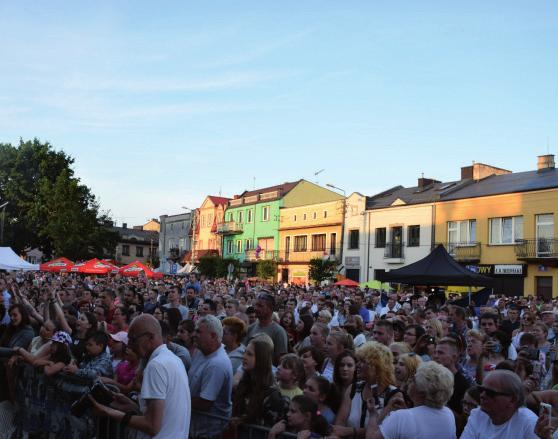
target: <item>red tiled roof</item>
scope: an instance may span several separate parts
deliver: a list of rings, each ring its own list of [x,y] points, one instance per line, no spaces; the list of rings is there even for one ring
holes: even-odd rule
[[[242,197],[247,197],[258,194],[263,193],[277,191],[277,190],[281,192],[281,196],[285,195],[293,189],[296,185],[303,180],[298,180],[294,182],[287,182],[279,185],[263,188],[258,189],[250,191],[246,191],[241,194]]]
[[[230,198],[214,196],[208,196],[209,199],[216,205],[218,205],[227,204],[227,203],[230,199]]]

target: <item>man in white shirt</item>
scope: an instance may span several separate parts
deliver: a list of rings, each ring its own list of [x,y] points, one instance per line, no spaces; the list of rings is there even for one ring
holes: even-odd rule
[[[507,370],[495,370],[487,374],[483,381],[480,397],[480,408],[474,409],[471,413],[461,439],[482,439],[486,438],[497,439],[519,438],[526,439],[537,439],[534,429],[538,418],[533,412],[523,406],[525,401],[524,392],[521,380],[515,373]]]
[[[389,312],[397,312],[401,307],[401,306],[397,301],[398,296],[394,293],[389,295],[387,305],[381,309],[380,313],[380,317],[384,316],[385,315]]]
[[[128,346],[140,357],[147,361],[143,374],[140,398],[140,414],[138,414],[137,406],[133,401],[121,394],[115,394],[115,400],[111,407],[101,405],[90,398],[97,414],[115,419],[122,425],[138,430],[137,438],[144,439],[149,438],[164,439],[187,438],[189,432],[191,413],[191,405],[189,384],[185,369],[180,359],[168,350],[163,341],[160,324],[154,317],[148,314],[142,314],[134,319],[129,328],[128,337]]]

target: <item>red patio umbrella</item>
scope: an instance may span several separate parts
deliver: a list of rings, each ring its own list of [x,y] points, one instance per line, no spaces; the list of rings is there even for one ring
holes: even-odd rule
[[[40,271],[55,272],[68,272],[74,265],[74,263],[68,259],[64,257],[60,257],[45,263],[40,264]]]
[[[357,287],[359,287],[359,283],[354,281],[350,279],[344,279],[333,284],[336,286]]]
[[[105,275],[112,272],[112,267],[96,258],[86,261],[86,262],[74,265],[71,269],[71,272],[74,272],[86,274],[96,274]]]
[[[135,277],[139,276],[142,271],[149,278],[159,279],[163,278],[163,273],[155,272],[148,267],[140,261],[135,261],[125,266],[120,268],[119,273],[124,276]]]

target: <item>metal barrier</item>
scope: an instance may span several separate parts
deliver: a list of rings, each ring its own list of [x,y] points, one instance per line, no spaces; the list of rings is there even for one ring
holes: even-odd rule
[[[195,415],[210,419],[208,422],[216,421],[222,424],[225,428],[219,434],[206,439],[266,439],[271,428],[260,425],[252,424],[240,424],[234,427],[229,425],[229,418],[204,412],[193,410],[191,415]],[[105,418],[96,418],[96,439],[135,439],[137,431],[130,428],[121,428],[118,422]],[[287,439],[296,439],[297,435],[289,432],[284,432],[281,436]],[[195,439],[195,436],[190,436],[190,439]],[[189,439],[187,438],[176,438],[179,439]]]

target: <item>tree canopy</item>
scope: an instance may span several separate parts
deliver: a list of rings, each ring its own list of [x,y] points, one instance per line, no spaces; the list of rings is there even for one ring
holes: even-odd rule
[[[42,143],[36,138],[30,142],[21,140],[18,146],[0,143],[0,203],[9,202],[5,209],[4,241],[1,245],[10,245],[18,254],[28,248],[38,248],[48,256],[65,256],[71,259],[85,259],[91,257],[108,257],[113,255],[119,235],[109,229],[110,221],[108,214],[100,212],[100,206],[91,190],[76,177],[72,168],[74,159],[62,151],[56,151],[48,142]]]
[[[309,278],[314,281],[318,286],[322,281],[333,279],[335,276],[337,262],[333,260],[327,259],[316,258],[309,261]]]

